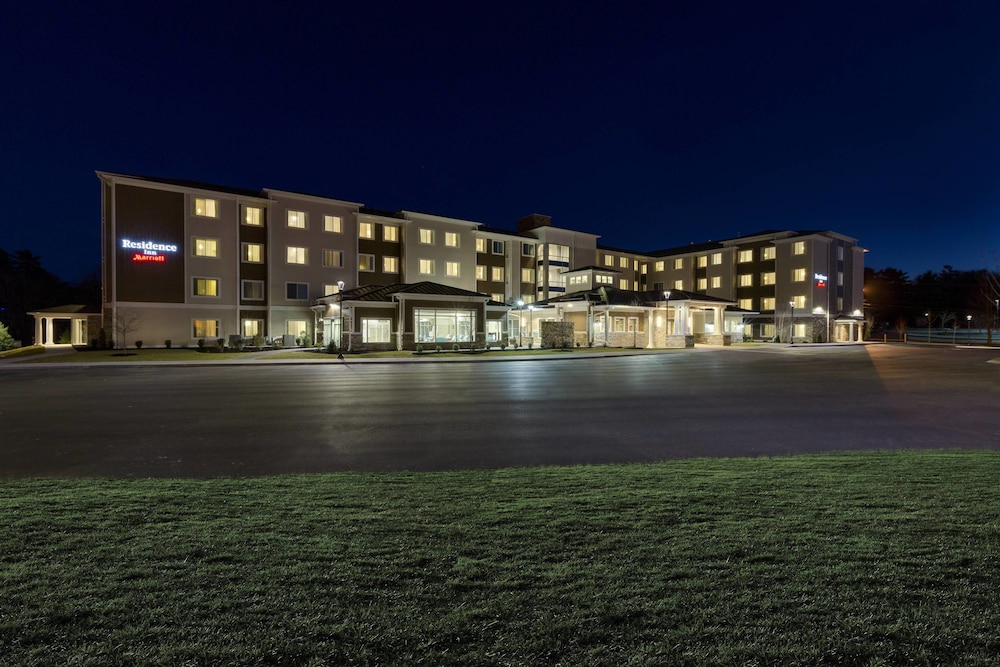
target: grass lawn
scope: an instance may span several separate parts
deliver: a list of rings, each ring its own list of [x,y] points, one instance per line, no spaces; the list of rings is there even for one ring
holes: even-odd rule
[[[130,347],[124,355],[121,350],[91,350],[76,352],[69,352],[22,361],[16,363],[115,363],[171,361],[194,362],[203,361],[207,362],[227,360],[241,357],[241,353],[226,353],[200,352],[194,348],[167,349],[163,348],[145,348],[138,350]]]
[[[45,353],[45,347],[40,345],[33,345],[1,351],[0,352],[0,359],[10,359],[37,355]]]
[[[690,460],[648,465],[547,468],[424,474],[344,474],[208,480],[6,480],[0,491],[0,652],[4,664],[132,664],[741,665],[994,665],[1000,652],[1000,451],[973,452],[893,452],[721,460]]]
[[[624,348],[601,347],[587,348],[554,349],[550,348],[516,349],[509,348],[505,350],[493,348],[488,351],[479,351],[472,353],[452,350],[443,348],[441,352],[427,350],[419,355],[410,350],[398,351],[354,353],[346,353],[346,359],[361,358],[404,358],[426,360],[433,360],[437,358],[455,358],[464,357],[487,358],[509,356],[539,356],[560,355],[565,356],[580,353],[621,353]],[[316,359],[335,358],[336,354],[330,355],[324,351],[312,350],[289,350],[268,355],[267,359],[283,360],[292,359]],[[623,350],[629,351],[630,347]]]

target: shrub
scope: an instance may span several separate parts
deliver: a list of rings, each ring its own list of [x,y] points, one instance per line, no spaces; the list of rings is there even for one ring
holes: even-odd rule
[[[199,351],[203,351],[205,348],[205,339],[201,338],[197,340],[197,343]]]
[[[137,340],[134,344],[137,350],[141,349],[143,344],[143,341],[141,340]]]
[[[165,339],[165,345],[166,349],[171,349],[172,345],[172,341],[171,339],[167,339],[166,341]]]
[[[436,352],[441,352],[442,350],[441,346],[439,345],[437,345],[435,349]]]
[[[7,328],[3,323],[0,323],[0,351],[8,350],[14,348],[14,341]]]
[[[460,350],[460,347],[458,343],[454,343],[452,349],[456,352]]]
[[[417,344],[415,350],[417,353],[421,353],[423,352],[423,348],[422,344]]]
[[[100,328],[98,335],[97,344],[97,348],[102,350],[107,349],[107,338],[105,328]]]
[[[329,354],[333,354],[337,352],[337,346],[335,341],[330,341],[327,345],[327,351]]]
[[[218,352],[223,352],[223,351],[225,347],[225,340],[222,338],[218,338],[216,341],[216,347]]]
[[[69,344],[72,342],[71,333],[68,331],[63,331],[59,336],[57,342],[59,344]]]

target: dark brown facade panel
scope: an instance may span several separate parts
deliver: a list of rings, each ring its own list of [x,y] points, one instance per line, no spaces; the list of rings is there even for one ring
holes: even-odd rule
[[[113,256],[116,267],[116,301],[184,303],[186,290],[184,267],[185,255],[185,198],[183,193],[141,188],[118,184],[115,188],[115,238],[113,242]]]

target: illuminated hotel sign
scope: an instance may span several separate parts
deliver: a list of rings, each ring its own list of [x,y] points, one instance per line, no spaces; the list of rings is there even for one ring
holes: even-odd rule
[[[816,288],[825,288],[827,283],[828,277],[827,275],[819,273],[814,273],[815,284]]]
[[[134,251],[131,260],[135,262],[164,263],[166,260],[166,253],[175,253],[179,250],[177,245],[156,243],[149,241],[133,241],[126,239],[121,239],[121,247],[126,250]]]

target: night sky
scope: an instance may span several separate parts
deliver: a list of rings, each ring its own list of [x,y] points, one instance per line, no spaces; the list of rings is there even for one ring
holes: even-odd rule
[[[2,81],[0,167],[7,195],[0,219],[0,249],[35,251],[46,268],[71,281],[99,267],[99,170],[186,179],[250,189],[271,187],[341,198],[384,210],[413,209],[514,230],[517,218],[536,212],[553,216],[553,225],[601,234],[600,244],[642,252],[773,229],[831,229],[859,239],[871,268],[898,267],[914,276],[926,270],[1000,267],[1000,2],[947,2],[741,2],[516,2],[406,3],[22,2],[7,4],[0,25]]]

